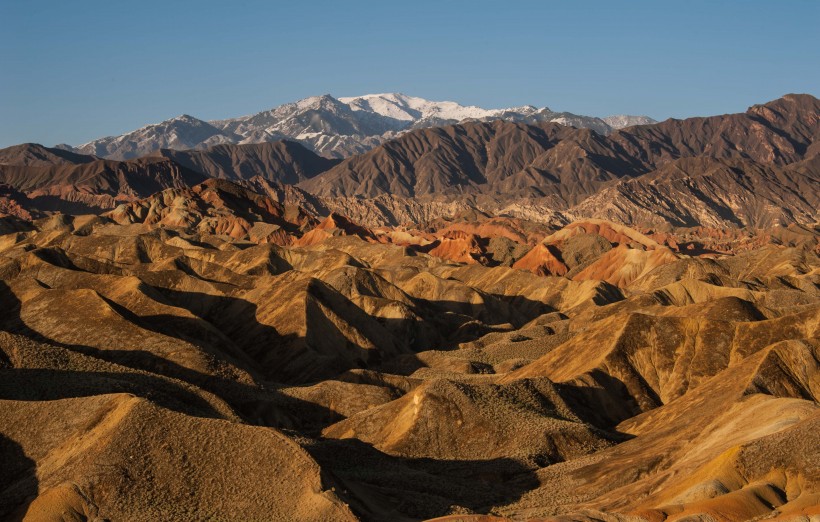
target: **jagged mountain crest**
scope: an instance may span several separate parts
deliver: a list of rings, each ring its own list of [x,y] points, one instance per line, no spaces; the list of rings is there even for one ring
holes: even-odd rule
[[[129,133],[118,136],[110,136],[89,142],[73,149],[77,152],[112,159],[129,159],[145,155],[163,148],[183,150],[187,149],[202,148],[223,143],[235,143],[237,138],[215,127],[209,123],[186,114],[181,115],[155,124],[149,124]]]
[[[570,126],[590,128],[601,134],[607,134],[625,125],[655,121],[645,117],[619,117],[608,122],[598,118],[553,111],[546,107],[539,108],[530,105],[498,109],[486,109],[475,106],[466,106],[450,101],[432,101],[399,93],[385,93],[351,97],[336,98],[328,94],[306,98],[251,115],[207,122],[185,114],[120,135],[97,139],[74,148],[61,144],[61,149],[113,159],[130,159],[162,149],[201,149],[220,144],[253,144],[289,139],[297,141],[325,157],[341,158],[364,152],[404,132],[421,128],[435,127],[467,121],[489,121],[498,119],[523,123],[554,122]]]

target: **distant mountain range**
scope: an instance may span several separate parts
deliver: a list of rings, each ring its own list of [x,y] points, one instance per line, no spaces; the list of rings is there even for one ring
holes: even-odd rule
[[[321,174],[298,185],[303,190],[325,200],[336,211],[354,215],[349,209],[373,206],[393,209],[417,206],[419,201],[470,201],[472,205],[493,214],[512,215],[540,221],[595,217],[631,224],[653,224],[765,227],[780,223],[817,223],[820,204],[820,126],[818,119],[820,104],[812,95],[790,95],[749,109],[746,113],[677,120],[622,129],[605,136],[588,129],[577,129],[549,123],[531,125],[498,121],[419,130],[407,133],[366,153],[349,158]]]
[[[820,102],[812,95],[789,95],[738,114],[676,120],[621,129],[605,135],[588,128],[576,128],[552,122],[468,121],[451,125],[406,130],[368,151],[342,160],[323,157],[292,140],[241,145],[217,144],[202,150],[163,148],[138,158],[119,161],[33,144],[25,144],[0,150],[0,213],[31,219],[57,211],[72,213],[100,213],[168,189],[187,189],[213,178],[227,180],[286,205],[296,206],[316,218],[335,212],[368,226],[422,223],[470,211],[542,222],[567,223],[580,218],[601,218],[629,225],[690,227],[695,226],[764,228],[782,224],[817,225],[820,205]],[[363,97],[342,103],[330,98],[322,101],[347,107],[368,107],[372,113],[415,126],[435,113],[451,118],[486,116],[479,108],[440,105],[410,107],[386,104],[384,97]],[[232,121],[234,130],[248,122]]]
[[[528,106],[499,109],[485,109],[447,101],[438,102],[396,93],[387,93],[337,99],[329,95],[311,97],[248,116],[207,122],[188,115],[183,115],[121,135],[101,138],[79,146],[57,145],[62,149],[109,159],[132,159],[162,149],[202,149],[221,144],[255,144],[289,139],[298,142],[325,157],[340,158],[364,152],[400,134],[416,129],[449,125],[462,122],[501,120],[532,124],[543,122],[553,122],[580,128],[590,128],[605,136],[616,129],[655,122],[646,116],[621,115],[599,118],[579,115]]]

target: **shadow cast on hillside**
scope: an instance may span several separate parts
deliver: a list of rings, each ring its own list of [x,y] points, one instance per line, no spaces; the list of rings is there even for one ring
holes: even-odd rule
[[[328,481],[338,483],[337,492],[363,520],[378,521],[428,519],[456,513],[463,513],[465,508],[470,512],[486,514],[495,506],[511,503],[521,498],[523,494],[538,487],[539,483],[534,469],[514,459],[498,458],[483,460],[450,460],[427,458],[411,458],[388,455],[357,439],[322,439],[304,446],[321,467],[332,474]]]
[[[6,380],[3,395],[20,400],[40,400],[110,393],[129,393],[149,399],[163,407],[199,416],[223,417],[217,403],[199,390],[214,395],[250,423],[315,433],[342,417],[328,408],[278,392],[279,383],[302,385],[335,378],[349,370],[359,368],[379,370],[396,356],[410,356],[424,349],[449,349],[494,330],[473,319],[477,316],[486,321],[498,316],[521,324],[553,309],[546,305],[519,297],[486,295],[484,305],[450,301],[414,301],[420,318],[392,319],[371,316],[344,295],[317,279],[309,286],[306,301],[307,336],[283,335],[257,318],[257,305],[244,299],[151,286],[150,296],[163,304],[187,310],[194,316],[158,315],[140,316],[107,298],[102,298],[115,312],[136,326],[192,345],[210,360],[208,373],[190,368],[146,350],[140,344],[108,347],[61,343],[32,329],[21,320],[21,302],[4,281],[0,283],[0,305],[5,311],[0,320],[0,328],[43,344],[74,352],[115,366],[93,365],[81,372],[70,366],[30,369]],[[358,340],[366,339],[370,346],[350,341],[351,334],[342,332],[340,324],[353,326]],[[64,255],[52,260],[67,269],[78,270]],[[26,379],[45,383],[39,388],[22,386]],[[235,372],[234,367],[247,372],[252,381]],[[322,307],[338,315],[338,325]],[[55,257],[58,252],[42,252]]]
[[[306,332],[305,336],[283,335],[272,326],[259,322],[257,305],[240,298],[157,287],[152,287],[163,304],[184,309],[194,315],[196,319],[171,316],[137,316],[115,303],[109,304],[142,328],[189,342],[217,356],[229,355],[231,361],[261,380],[294,384],[307,384],[338,376],[348,370],[357,368],[378,370],[392,358],[428,350],[453,350],[461,343],[474,340],[488,333],[520,326],[541,315],[556,311],[546,304],[521,297],[486,294],[484,304],[414,299],[416,317],[401,319],[372,316],[347,297],[322,281],[312,280],[307,287],[303,311],[295,310],[294,315],[304,314]],[[220,333],[221,339],[205,336],[201,320]],[[351,342],[350,337],[358,338],[360,343]]]
[[[338,414],[322,406],[280,393],[273,386],[246,383],[196,371],[147,351],[136,349],[102,349],[90,346],[57,342],[31,329],[20,319],[20,301],[4,282],[0,282],[0,305],[5,312],[0,317],[0,330],[22,337],[38,344],[38,365],[45,359],[51,367],[15,368],[12,363],[14,344],[0,343],[0,399],[28,401],[52,400],[117,393],[127,393],[146,399],[164,408],[195,416],[225,419],[226,407],[219,408],[219,401],[224,402],[247,423],[313,433],[341,418]],[[72,360],[66,351],[91,359]],[[209,398],[203,391],[214,396]]]
[[[590,372],[588,377],[591,382],[584,385],[579,385],[568,382],[555,384],[569,407],[583,422],[605,430],[617,438],[627,437],[626,435],[613,430],[621,422],[643,412],[640,407],[623,382],[600,370],[596,369]]]
[[[99,214],[111,210],[114,206],[100,206],[92,205],[77,201],[68,201],[57,196],[49,195],[39,195],[31,198],[30,203],[32,208],[44,212],[57,212],[69,215]],[[113,204],[115,198],[111,197],[109,201]]]
[[[30,221],[24,220],[12,215],[6,215],[1,217],[0,218],[0,235],[10,234],[17,232],[26,232],[35,230],[34,226]]]
[[[192,345],[215,358],[249,372],[255,382],[240,382],[237,376],[204,373],[184,366],[136,346],[106,348],[57,342],[28,327],[21,318],[21,302],[5,282],[0,282],[0,329],[35,341],[53,367],[13,368],[15,356],[0,343],[0,389],[0,398],[24,401],[50,400],[125,392],[151,401],[160,406],[194,416],[224,418],[229,415],[220,400],[246,423],[296,431],[317,438],[323,428],[342,419],[341,415],[321,405],[286,395],[267,379],[288,364],[291,372],[310,365],[331,369],[327,373],[292,373],[299,384],[335,377],[354,367],[378,369],[386,362],[384,356],[411,355],[421,348],[447,348],[488,333],[481,327],[472,328],[476,316],[499,316],[518,326],[554,309],[542,303],[518,297],[486,295],[484,304],[476,305],[453,301],[414,301],[422,320],[375,318],[326,283],[318,282],[311,289],[308,327],[319,329],[305,337],[285,336],[257,318],[257,305],[243,299],[152,286],[151,296],[166,304],[189,311],[193,316],[158,315],[141,316],[106,298],[106,303],[118,314],[139,327]],[[508,458],[481,460],[447,460],[390,456],[357,439],[321,440],[305,443],[308,451],[329,474],[326,482],[339,484],[339,493],[364,520],[423,519],[446,515],[458,509],[487,514],[491,507],[511,503],[539,485],[533,466]],[[581,388],[568,391],[591,424],[613,426],[620,414],[604,415],[594,411],[606,398]],[[356,346],[336,346],[334,339],[346,338],[338,325],[320,307],[327,306],[346,323],[358,324],[358,333],[378,349]],[[333,354],[313,349],[307,341],[309,336],[332,341],[324,348],[336,350]],[[69,351],[91,359],[78,361],[59,352]],[[618,390],[618,383],[606,383],[605,387]],[[393,352],[380,349],[392,342]],[[302,349],[301,359],[292,352]],[[499,323],[491,328],[510,328]]]
[[[35,499],[38,493],[38,480],[36,476],[36,463],[27,456],[19,444],[2,433],[0,433],[0,473],[0,518],[11,521],[22,520],[30,503]]]

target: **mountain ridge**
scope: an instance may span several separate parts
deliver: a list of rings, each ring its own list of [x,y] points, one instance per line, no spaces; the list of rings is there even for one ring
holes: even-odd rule
[[[437,102],[398,93],[385,93],[351,97],[335,98],[328,94],[310,97],[246,116],[207,121],[185,114],[120,135],[100,138],[74,147],[63,145],[58,147],[76,152],[114,159],[131,159],[162,148],[177,149],[200,149],[219,144],[247,144],[289,139],[297,141],[321,155],[338,158],[365,151],[407,130],[451,124],[469,120],[554,121],[564,124],[593,128],[602,133],[608,133],[622,125],[655,122],[646,116],[615,117],[608,122],[603,119],[555,112],[545,107],[524,106],[498,109],[485,109],[474,106],[465,106],[449,101]]]

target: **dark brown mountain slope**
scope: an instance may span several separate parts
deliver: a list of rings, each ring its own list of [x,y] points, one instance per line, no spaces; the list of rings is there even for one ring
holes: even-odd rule
[[[97,160],[96,157],[76,153],[57,148],[50,148],[37,144],[29,143],[9,147],[4,149],[0,149],[0,165],[37,166],[41,166],[88,163]]]
[[[54,201],[58,210],[60,201],[82,203],[92,207],[109,208],[114,206],[114,200],[130,200],[149,195],[169,187],[187,187],[203,181],[205,176],[180,166],[166,159],[160,158],[144,158],[136,160],[122,162],[106,160],[100,160],[79,164],[61,164],[46,166],[26,166],[0,165],[0,182],[5,183],[28,195],[31,199],[43,198]]]
[[[790,94],[779,99],[760,105],[753,106],[745,113],[680,120],[671,119],[657,124],[637,126],[617,131],[610,136],[612,140],[621,144],[632,156],[640,158],[655,167],[677,158],[702,155],[718,158],[744,158],[760,163],[783,165],[795,162],[817,153],[812,146],[820,137],[820,101],[810,94]]]
[[[512,190],[538,195],[554,192],[555,185],[565,183],[572,188],[585,182],[603,181],[631,173],[642,172],[640,163],[636,163],[611,144],[588,130],[578,130],[556,124],[542,124],[535,126],[497,121],[488,123],[468,123],[446,127],[413,131],[364,154],[349,159],[319,176],[300,185],[307,191],[324,197],[357,195],[371,197],[386,193],[398,196],[419,196],[428,194]],[[570,153],[576,162],[567,165],[555,156],[565,157]]]
[[[572,215],[601,218],[617,222],[655,226],[663,225],[682,226],[741,227],[764,228],[792,223],[812,224],[820,221],[820,155],[784,166],[757,163],[741,158],[718,159],[702,156],[672,160],[654,171],[641,177],[622,180],[605,188],[568,210]]]
[[[163,149],[155,154],[172,160],[176,163],[212,178],[220,178],[234,180],[246,180],[259,176],[266,180],[289,184],[294,184],[309,179],[330,168],[339,162],[319,156],[294,141],[283,140],[268,143],[241,145],[220,145],[199,151],[183,151]]]
[[[248,182],[249,186],[260,184],[253,178],[262,179],[268,183],[294,183],[311,177],[333,165],[337,162],[323,158],[292,142],[276,142],[256,145],[230,145],[213,147],[205,151],[182,151],[164,150],[157,155],[125,161],[104,160],[32,144],[22,145],[0,150],[0,181],[28,197],[21,200],[21,209],[15,212],[19,217],[38,216],[55,211],[77,213],[109,210],[121,202],[147,197],[166,188],[187,189],[211,177]],[[7,203],[10,214],[14,205]]]
[[[603,137],[587,129],[576,130],[550,125],[529,126],[502,122],[464,124],[412,132],[360,156],[349,159],[316,179],[302,184],[305,189],[321,196],[374,196],[385,193],[401,196],[414,196],[434,193],[471,191],[500,192],[532,188],[548,195],[554,182],[572,188],[587,183],[643,174],[668,162],[683,157],[743,158],[760,163],[782,165],[803,160],[820,133],[817,99],[809,95],[789,95],[784,98],[751,108],[747,113],[681,120],[670,120],[658,124],[632,127]]]

